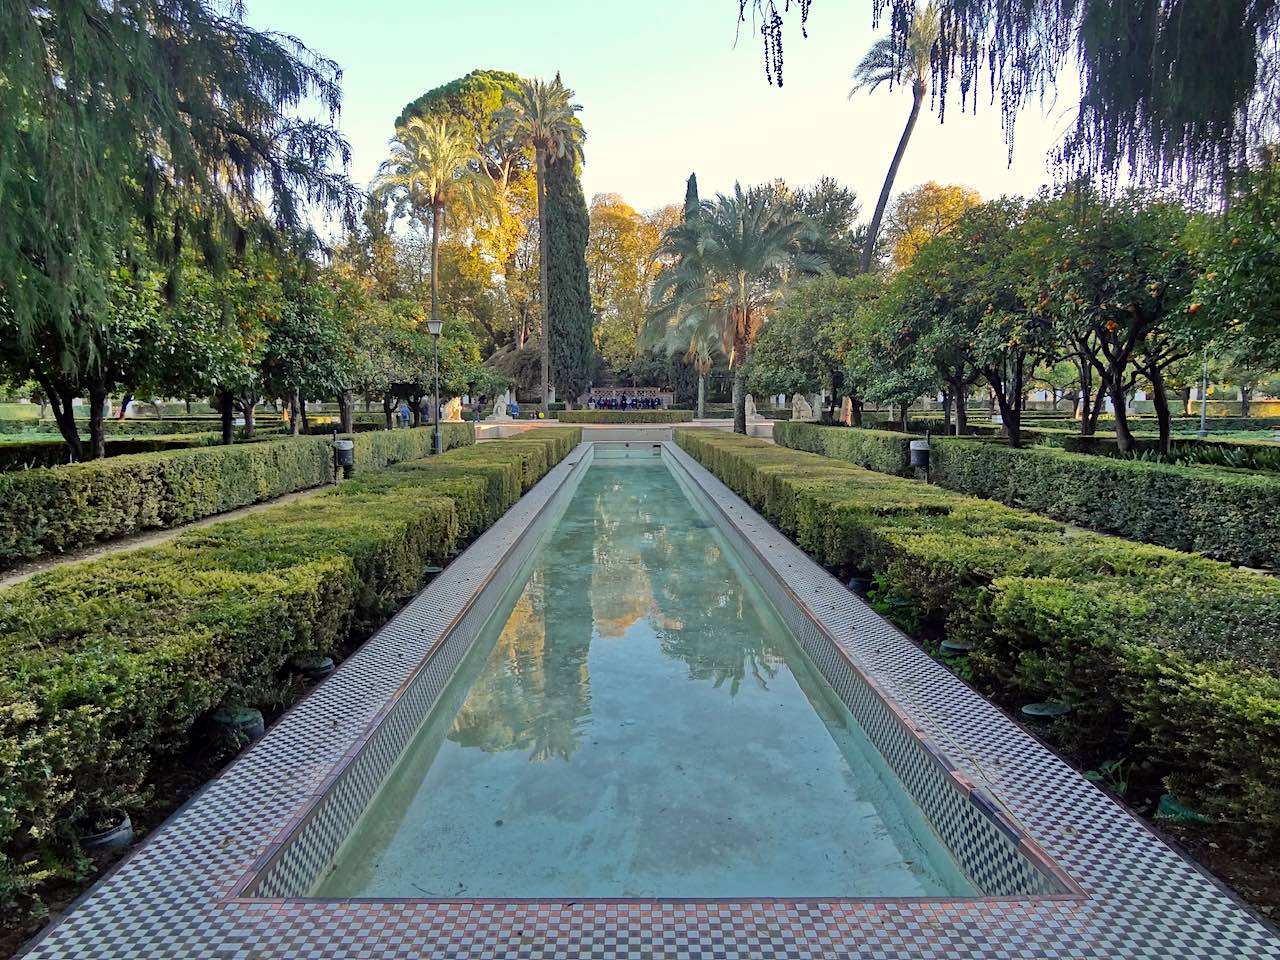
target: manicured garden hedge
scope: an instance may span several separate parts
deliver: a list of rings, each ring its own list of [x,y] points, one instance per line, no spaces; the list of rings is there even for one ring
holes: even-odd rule
[[[834,428],[811,423],[780,422],[775,424],[772,437],[776,443],[782,446],[832,457],[880,472],[901,476],[910,476],[912,472],[909,462],[909,443],[914,438],[910,435],[886,430],[858,428]]]
[[[576,444],[580,430],[566,428],[464,449],[366,474],[316,496],[187,533],[163,547],[64,566],[0,592],[0,908],[28,904],[44,879],[73,870],[77,820],[105,808],[144,809],[150,800],[146,783],[155,764],[189,749],[209,712],[222,703],[282,704],[298,689],[285,664],[295,654],[338,654],[354,625],[357,639],[386,618],[422,583],[424,565],[443,563],[519,498],[533,463],[545,471]]]
[[[1202,466],[1187,467],[1112,458],[1043,447],[1013,449],[999,443],[936,436],[931,443],[930,481],[954,491],[988,498],[1096,530],[1245,565],[1280,566],[1280,478],[1273,473],[1258,473]],[[907,475],[899,456],[905,457],[911,435],[859,429],[790,424],[775,426],[774,441],[780,445],[822,454],[887,473]]]
[[[105,436],[145,436],[190,433],[213,432],[220,430],[220,421],[217,415],[185,418],[131,418],[121,421],[111,418],[104,421],[103,428]],[[56,422],[51,419],[34,419],[0,420],[0,434],[28,434],[58,436],[60,432]],[[81,417],[78,424],[83,436],[87,436],[88,422]]]
[[[680,429],[676,441],[821,562],[844,571],[873,572],[884,593],[901,601],[897,619],[920,638],[971,640],[980,681],[1012,703],[1047,699],[1065,701],[1075,709],[1061,725],[1078,758],[1090,766],[1108,760],[1150,761],[1179,800],[1233,825],[1252,842],[1275,847],[1280,833],[1280,582],[1186,553],[1084,533],[1071,533],[1046,518],[932,486],[867,471],[850,464],[722,432]]]
[[[251,443],[114,457],[99,461],[0,474],[0,569],[45,553],[62,551],[151,529],[170,527],[332,481],[333,473],[330,439],[318,437],[294,437]],[[430,428],[356,434],[355,439],[356,468],[365,469],[429,455],[431,448]],[[446,440],[451,446],[475,442],[472,424],[447,425]]]
[[[61,438],[51,438],[0,442],[0,472],[65,465],[70,462],[69,449]],[[106,457],[184,449],[218,443],[220,435],[211,433],[186,433],[180,435],[127,438],[108,438],[105,442]]]
[[[932,444],[930,479],[946,488],[996,500],[1101,531],[1181,550],[1196,551],[1221,560],[1255,566],[1280,566],[1280,478],[1273,473],[1251,472],[1200,466],[1187,467],[1112,458],[1043,447],[1012,449],[1000,444],[941,438]]]
[[[671,408],[658,410],[564,410],[557,415],[559,422],[569,424],[667,424],[688,422],[694,419],[696,411]]]
[[[1211,432],[1280,430],[1280,417],[1246,417],[1230,416],[1214,417],[1206,418],[1206,428]],[[1079,421],[1064,417],[1024,420],[1024,425],[1028,425],[1079,432]],[[1196,416],[1172,417],[1171,426],[1174,433],[1197,433],[1200,427],[1200,418]],[[1139,434],[1155,434],[1158,430],[1156,419],[1149,417],[1131,418],[1129,422],[1130,429]],[[1101,418],[1096,426],[1099,435],[1114,434],[1114,421],[1110,418]]]

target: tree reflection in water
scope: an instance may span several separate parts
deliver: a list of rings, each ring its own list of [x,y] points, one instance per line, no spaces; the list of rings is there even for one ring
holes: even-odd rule
[[[566,516],[557,528],[452,725],[449,740],[489,752],[528,750],[530,761],[568,760],[579,746],[591,714],[588,650],[592,639],[623,639],[635,624],[645,620],[658,639],[663,655],[687,664],[689,678],[726,688],[733,697],[748,678],[765,690],[784,661],[776,640],[759,631],[760,618],[744,611],[750,602],[707,522],[668,524],[663,506],[651,502],[647,487],[602,475],[589,513]],[[617,470],[667,469],[660,465],[618,464]]]

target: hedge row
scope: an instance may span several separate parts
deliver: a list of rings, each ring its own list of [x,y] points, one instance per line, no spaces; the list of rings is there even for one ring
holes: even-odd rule
[[[59,552],[151,529],[168,528],[331,481],[333,476],[331,444],[327,437],[294,437],[261,442],[114,457],[92,462],[0,474],[0,569],[48,552]],[[354,439],[357,468],[368,468],[429,455],[432,446],[429,428],[357,434]],[[456,424],[447,429],[446,438],[450,445],[475,442],[472,425]]]
[[[655,410],[562,410],[557,416],[560,423],[579,424],[667,424],[688,422],[695,418],[695,411],[681,409],[670,408]]]
[[[49,438],[26,441],[0,441],[0,472],[66,465],[70,462],[69,447],[60,439]],[[107,438],[104,445],[107,457],[184,449],[199,446],[207,446],[219,442],[219,435],[211,433],[184,433],[186,434],[129,438]]]
[[[1012,449],[1001,444],[942,438],[932,444],[930,480],[954,491],[986,497],[1099,531],[1251,566],[1280,566],[1280,478],[1273,473],[1249,472],[1201,466],[1187,467],[1106,457],[1043,447]]]
[[[0,592],[0,907],[7,908],[39,893],[40,882],[73,871],[78,823],[99,810],[147,808],[149,775],[157,763],[189,750],[202,734],[204,718],[220,704],[274,705],[290,699],[298,688],[286,665],[293,655],[339,653],[354,626],[357,638],[387,618],[422,582],[424,565],[443,563],[519,498],[524,487],[571,449],[581,431],[565,429],[448,452],[444,456],[374,471],[311,498],[184,534],[166,546],[62,567]]]
[[[776,444],[793,449],[819,454],[856,464],[875,471],[904,477],[912,475],[909,459],[909,444],[913,437],[907,434],[885,430],[861,428],[837,428],[808,423],[775,423],[772,437]]]
[[[1118,758],[1152,762],[1175,797],[1208,815],[1234,825],[1252,842],[1275,847],[1280,831],[1280,582],[1189,554],[1090,534],[1070,533],[1047,519],[988,501],[872,472],[838,461],[721,432],[681,429],[675,440],[765,515],[820,563],[846,571],[874,572],[889,595],[900,599],[898,620],[921,637],[969,640],[980,680],[1016,702],[1059,700],[1075,708],[1062,726],[1078,756],[1090,765]]]
[[[1203,466],[1188,467],[1113,458],[1044,447],[1013,449],[998,443],[943,437],[931,441],[930,481],[951,490],[991,499],[1099,531],[1251,566],[1280,566],[1280,514],[1273,506],[1280,501],[1280,478],[1271,473],[1254,473]],[[819,453],[883,472],[904,476],[910,434],[789,423],[775,426],[774,441],[782,446]]]
[[[1230,416],[1214,417],[1206,417],[1206,428],[1213,432],[1280,430],[1280,417],[1248,417]],[[1024,425],[1030,424],[1034,426],[1079,432],[1079,421],[1065,417],[1037,419],[1033,422],[1024,420]],[[1200,418],[1196,416],[1172,417],[1171,426],[1174,433],[1196,433],[1200,428]],[[1156,420],[1150,417],[1129,417],[1129,427],[1136,433],[1157,433],[1158,427]],[[1106,434],[1114,431],[1114,420],[1110,418],[1101,418],[1096,426],[1100,434]]]

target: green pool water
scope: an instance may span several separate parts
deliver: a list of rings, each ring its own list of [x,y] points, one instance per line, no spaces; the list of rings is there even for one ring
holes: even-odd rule
[[[534,554],[527,580],[511,591],[315,892],[317,896],[515,898],[661,897],[700,898],[974,895],[973,889],[848,712],[808,659],[730,548],[660,460],[597,460],[586,471],[563,516]]]

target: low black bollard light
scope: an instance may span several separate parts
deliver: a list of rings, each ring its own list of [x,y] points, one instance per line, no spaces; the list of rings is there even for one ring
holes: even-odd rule
[[[334,453],[335,470],[341,469],[343,478],[348,479],[352,477],[354,469],[354,442],[350,439],[335,439],[332,444]]]
[[[928,438],[921,440],[911,440],[909,446],[910,465],[918,475],[922,473],[927,475],[930,463],[930,446]]]

